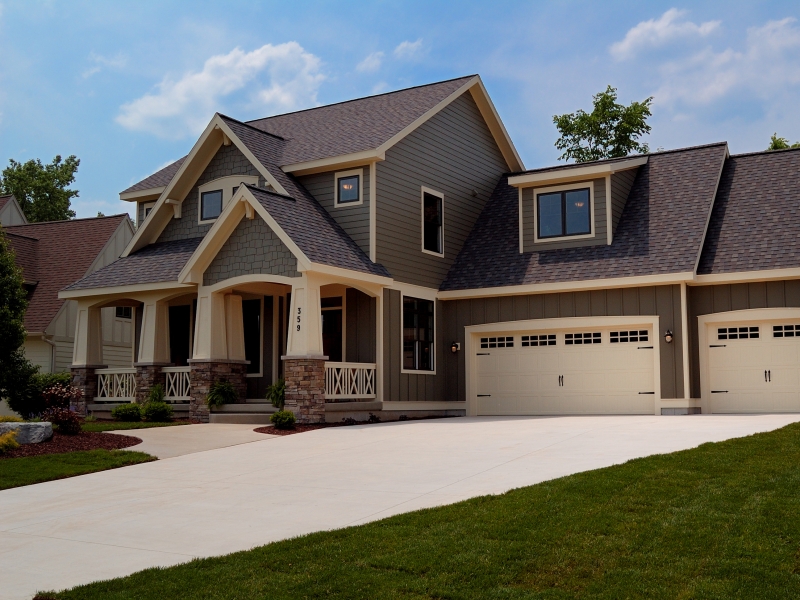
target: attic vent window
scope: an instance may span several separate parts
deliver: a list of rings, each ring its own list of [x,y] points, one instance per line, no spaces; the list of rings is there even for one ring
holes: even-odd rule
[[[223,197],[222,190],[215,190],[213,191],[203,192],[201,195],[201,221],[212,220],[218,218],[222,211]]]
[[[539,239],[553,238],[591,234],[591,212],[590,191],[588,187],[581,189],[572,189],[536,194],[536,205]]]

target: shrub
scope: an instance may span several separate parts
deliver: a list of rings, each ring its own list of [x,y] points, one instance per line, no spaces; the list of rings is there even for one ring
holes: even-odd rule
[[[147,403],[158,402],[163,403],[165,400],[165,391],[163,385],[159,383],[153,386],[149,391],[147,398]]]
[[[43,396],[44,391],[56,385],[71,387],[72,377],[70,373],[39,373],[34,371],[26,376],[20,375],[20,381],[15,383],[14,390],[8,389],[8,403],[10,408],[24,417],[28,418],[39,416],[48,407]]]
[[[347,417],[342,419],[343,424],[349,426],[358,424],[357,423],[357,422],[354,418],[350,417]]]
[[[377,416],[372,413],[369,413],[369,416],[367,422],[370,423],[380,423],[381,421],[380,417]]]
[[[135,403],[130,403],[126,404],[122,404],[114,408],[111,413],[112,417],[117,420],[127,422],[133,422],[140,421],[142,417],[141,407]]]
[[[224,404],[228,404],[235,403],[238,398],[238,394],[233,384],[224,379],[213,383],[206,398],[206,402],[209,407],[218,407]]]
[[[270,401],[272,405],[280,410],[283,410],[285,403],[285,380],[280,378],[277,382],[267,387],[266,399]]]
[[[161,401],[149,401],[142,406],[141,413],[146,421],[155,422],[167,422],[171,420],[173,416],[173,408],[168,403]]]
[[[270,420],[277,429],[283,430],[294,429],[296,421],[295,415],[292,411],[282,410],[271,415]]]
[[[19,447],[20,445],[16,440],[17,431],[12,430],[0,435],[0,454],[9,451],[13,450]]]
[[[46,409],[53,408],[68,408],[82,398],[82,391],[78,388],[69,384],[56,383],[44,389],[41,393],[44,403]]]
[[[0,415],[0,423],[15,422],[22,422],[23,420],[22,418],[15,416],[4,416]]]
[[[42,415],[43,418],[58,427],[58,432],[69,435],[78,435],[81,431],[81,421],[79,416],[68,408],[59,407],[57,408],[48,408]]]

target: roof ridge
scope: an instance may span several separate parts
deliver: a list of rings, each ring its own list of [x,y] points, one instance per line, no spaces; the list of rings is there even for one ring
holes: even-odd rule
[[[219,112],[217,114],[221,117],[235,122],[239,124],[262,134],[266,134],[282,141],[286,141],[285,138],[278,135],[258,128],[254,126],[249,124],[249,122],[244,122]]]
[[[730,158],[736,158],[767,154],[775,154],[792,152],[792,151],[796,152],[800,151],[800,147],[796,147],[794,148],[789,148],[773,150],[766,150],[750,152],[743,153],[737,154],[732,154]]]
[[[378,94],[363,96],[346,100],[295,111],[288,112],[265,117],[249,120],[243,124],[247,124],[259,121],[264,121],[278,117],[296,114],[349,103],[377,97],[386,96],[398,93],[430,86],[438,85],[455,81],[462,79],[467,79],[479,76],[477,73],[472,75],[462,76],[440,81],[417,85]]]
[[[59,223],[68,223],[88,221],[93,220],[108,219],[127,216],[130,217],[129,213],[116,213],[118,214],[93,217],[76,218],[74,219],[57,220],[29,223],[5,227],[9,228],[26,227],[41,225]]]

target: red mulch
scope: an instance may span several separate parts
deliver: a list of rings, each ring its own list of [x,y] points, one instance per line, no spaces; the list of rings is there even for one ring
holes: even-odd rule
[[[280,430],[271,425],[254,429],[254,432],[273,435],[279,435],[283,436],[331,427],[346,426],[346,423],[326,423],[322,424],[296,424],[294,429],[284,430]]]
[[[125,435],[109,434],[97,432],[82,432],[76,435],[66,435],[55,431],[51,439],[37,444],[25,444],[16,449],[0,454],[0,459],[24,457],[99,449],[105,449],[110,450],[126,448],[140,444],[142,440],[136,437]]]

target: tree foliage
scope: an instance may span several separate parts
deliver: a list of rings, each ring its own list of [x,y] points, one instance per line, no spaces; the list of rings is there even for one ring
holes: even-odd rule
[[[795,142],[794,144],[790,144],[789,140],[786,138],[780,137],[779,138],[775,132],[771,137],[769,147],[768,145],[767,151],[771,151],[788,149],[793,148],[800,148],[800,142]]]
[[[651,128],[646,121],[651,115],[650,106],[653,98],[650,97],[641,102],[633,102],[628,106],[617,103],[617,90],[609,85],[606,90],[593,96],[593,109],[591,113],[587,113],[581,109],[574,113],[553,116],[553,121],[561,135],[554,145],[564,153],[558,159],[563,160],[573,159],[577,163],[610,158],[623,157],[633,153],[646,153],[650,151],[647,144],[642,144],[637,141],[641,136],[650,132]]]
[[[76,213],[70,209],[71,199],[78,196],[78,191],[67,188],[74,180],[80,161],[73,154],[64,160],[58,154],[51,163],[43,165],[39,159],[34,159],[21,163],[11,159],[8,167],[3,170],[0,180],[0,189],[5,193],[14,195],[29,222],[37,222],[66,220],[75,217]]]

